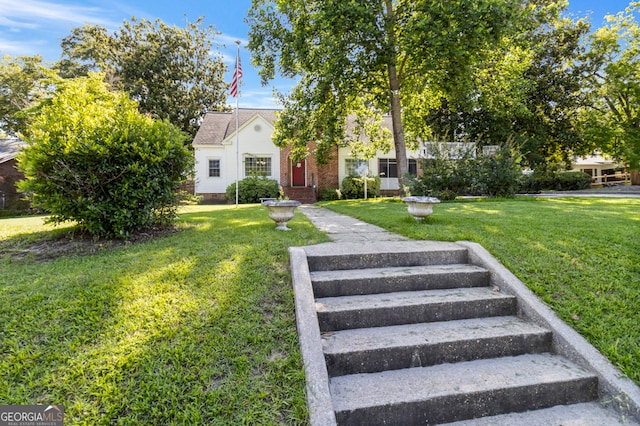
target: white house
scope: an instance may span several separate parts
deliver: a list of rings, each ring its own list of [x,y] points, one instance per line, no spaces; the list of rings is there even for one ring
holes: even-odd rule
[[[229,185],[250,175],[252,171],[259,172],[270,179],[280,180],[280,150],[271,142],[271,136],[274,129],[275,111],[271,110],[240,109],[238,116],[238,132],[236,132],[236,112],[213,112],[207,114],[193,141],[193,145],[195,153],[195,193],[204,195],[207,199],[222,199],[226,190]]]
[[[277,110],[253,109],[240,109],[238,115],[238,133],[236,138],[236,112],[216,112],[207,114],[193,142],[195,154],[195,193],[201,195],[207,200],[222,200],[227,187],[235,182],[237,176],[240,180],[255,171],[279,182],[288,197],[305,202],[315,202],[321,190],[331,190],[339,188],[341,180],[350,174],[367,169],[369,176],[381,176],[381,191],[396,192],[399,188],[396,157],[393,150],[386,153],[378,152],[376,158],[367,160],[355,158],[349,148],[333,148],[331,161],[324,165],[318,165],[314,158],[308,158],[303,162],[291,161],[288,148],[280,149],[274,145],[271,138],[277,116]],[[414,174],[418,172],[420,151],[407,151],[408,171]],[[387,117],[382,125],[391,129],[391,120]]]

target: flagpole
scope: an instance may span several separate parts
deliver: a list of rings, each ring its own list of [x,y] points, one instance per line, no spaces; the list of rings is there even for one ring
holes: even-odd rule
[[[239,105],[239,77],[236,82],[237,86],[238,84],[236,95],[236,149],[236,172],[235,205],[237,209],[239,202],[239,182],[240,166],[239,147]],[[234,73],[239,73],[240,48],[241,40],[236,40],[237,47],[237,54],[235,68]]]

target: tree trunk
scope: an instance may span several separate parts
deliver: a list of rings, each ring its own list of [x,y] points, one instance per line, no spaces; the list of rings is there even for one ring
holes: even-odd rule
[[[400,80],[397,73],[397,59],[395,29],[395,17],[393,7],[393,0],[385,0],[386,10],[387,14],[386,19],[387,47],[391,53],[388,65],[389,93],[392,127],[397,166],[398,178],[400,188],[399,193],[401,196],[405,194],[407,185],[405,178],[408,166],[405,140],[402,120],[400,96]]]

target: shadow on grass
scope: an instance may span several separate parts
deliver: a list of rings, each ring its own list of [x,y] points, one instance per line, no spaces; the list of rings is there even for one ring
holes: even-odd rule
[[[180,216],[186,230],[168,237],[90,256],[57,259],[47,263],[20,263],[8,265],[11,273],[0,278],[0,289],[4,303],[0,308],[0,384],[0,403],[63,403],[69,424],[102,424],[127,423],[170,424],[305,423],[306,417],[304,378],[297,343],[287,248],[321,241],[324,237],[299,214],[290,224],[292,232],[279,232],[261,207],[188,211]]]

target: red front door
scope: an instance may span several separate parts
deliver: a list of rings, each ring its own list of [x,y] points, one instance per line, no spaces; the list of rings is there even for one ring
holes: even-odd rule
[[[291,167],[292,165],[292,186],[306,186],[306,161],[296,162],[297,163],[292,162]]]

